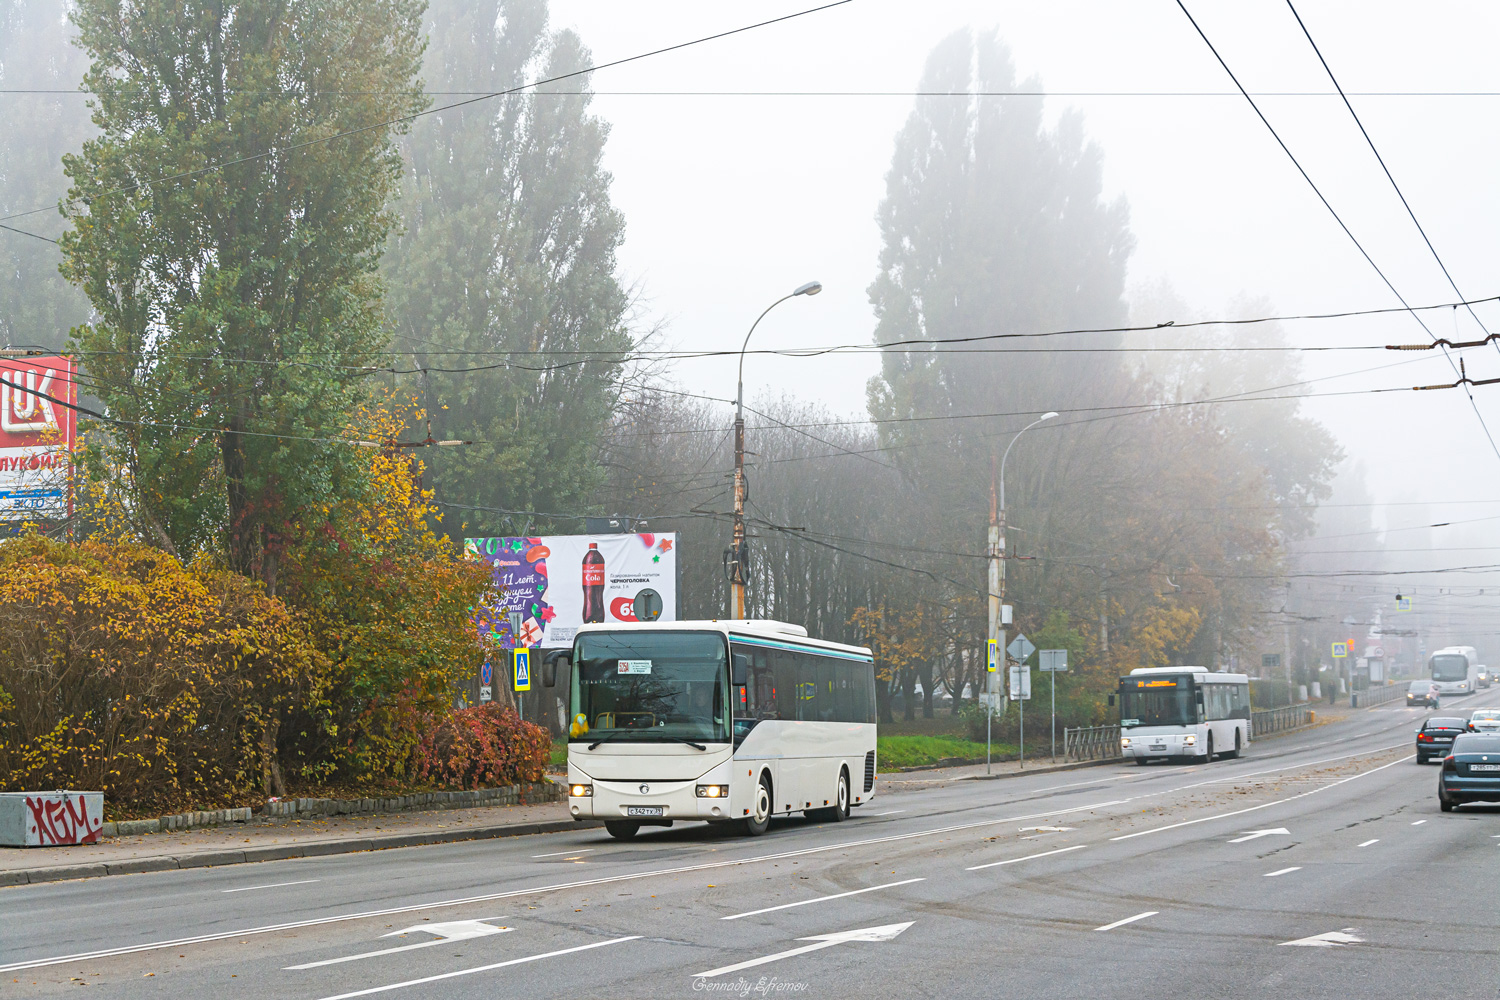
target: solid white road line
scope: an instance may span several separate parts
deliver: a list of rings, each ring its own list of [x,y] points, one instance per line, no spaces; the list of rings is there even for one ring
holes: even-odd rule
[[[1363,848],[1374,844],[1379,842],[1379,838],[1375,838],[1364,842],[1357,845],[1357,847]]]
[[[1300,870],[1302,870],[1301,866],[1294,866],[1263,874],[1263,877],[1274,877],[1286,874]]]
[[[459,897],[246,928],[17,962],[0,965],[0,972],[11,972],[54,965],[285,931],[308,927],[458,906],[685,873],[721,869],[930,837],[1105,808],[1131,801],[1126,798],[1014,816],[1008,816],[898,834],[847,841],[738,859],[730,859],[539,885],[472,896]]]
[[[425,948],[510,932],[514,928],[491,925],[482,920],[459,921],[422,924],[382,935],[387,938],[419,932],[435,935],[434,939],[415,943],[286,967],[284,971],[304,970]]]
[[[1412,754],[1394,761],[1351,776],[1332,783],[1285,798],[1233,811],[1195,819],[1110,838],[1111,841],[1122,841],[1149,834],[1162,832],[1252,812],[1293,801],[1315,794],[1406,761],[1412,759]]]
[[[469,975],[589,950],[640,939],[641,935],[632,935],[510,960],[469,969],[455,971],[407,981],[350,992],[324,998],[321,1000],[343,1000]]]
[[[581,850],[564,851],[530,856],[535,859],[574,855],[591,852],[596,849],[579,849]]]
[[[1094,931],[1108,931],[1158,914],[1159,911],[1145,911],[1145,912],[1129,917],[1095,928]]]
[[[906,812],[908,810],[902,809],[895,809],[866,815],[870,818],[893,815]]]
[[[1422,820],[1418,820],[1410,824],[1413,826],[1425,824],[1428,821],[1424,819]]]
[[[721,917],[720,920],[735,920],[770,912],[803,906],[826,901],[849,897],[881,889],[894,887],[922,881],[926,878],[920,877],[895,882],[883,884],[837,894],[819,897],[755,910],[728,916]]]
[[[278,883],[243,887],[220,890],[224,893],[232,893],[236,892],[256,890],[315,883],[321,881],[321,879],[310,879]]]
[[[793,949],[719,968],[693,974],[694,979],[714,978],[756,966],[845,943],[887,941],[894,939],[912,925],[914,920],[903,923],[865,928],[823,935],[805,937],[797,939],[815,942],[813,944]]]
[[[999,866],[1007,865],[1082,849],[1088,845],[1076,845],[1071,847],[1049,851],[1031,855],[969,867],[965,870],[974,871]]]

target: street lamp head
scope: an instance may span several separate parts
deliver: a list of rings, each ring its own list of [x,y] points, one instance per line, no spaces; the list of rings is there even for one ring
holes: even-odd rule
[[[1037,422],[1048,420],[1059,416],[1058,411],[1049,411],[1041,416]]]
[[[820,293],[823,287],[819,281],[811,281],[800,286],[791,293],[795,296],[800,295],[812,296]]]

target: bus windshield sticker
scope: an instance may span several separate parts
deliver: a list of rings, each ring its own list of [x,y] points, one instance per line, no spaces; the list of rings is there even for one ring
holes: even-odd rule
[[[618,675],[650,675],[652,671],[652,661],[648,659],[619,659],[618,664]]]
[[[1140,725],[1140,719],[1121,719],[1120,724],[1123,727],[1131,727]]]

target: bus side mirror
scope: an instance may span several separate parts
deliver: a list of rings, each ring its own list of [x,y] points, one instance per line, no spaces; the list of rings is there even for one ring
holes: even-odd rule
[[[1108,695],[1107,703],[1109,707],[1114,707],[1116,703],[1116,696],[1113,694]]]
[[[749,684],[749,660],[747,655],[735,653],[732,657],[732,686],[737,687],[742,687]]]
[[[544,686],[550,688],[555,686],[558,661],[564,661],[571,667],[571,652],[567,650],[554,650],[545,656],[542,680]]]

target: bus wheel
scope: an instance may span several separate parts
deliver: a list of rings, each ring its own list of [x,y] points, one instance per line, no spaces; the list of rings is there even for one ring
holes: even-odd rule
[[[620,840],[629,840],[635,837],[640,827],[639,822],[621,821],[604,821],[606,831],[614,838]]]
[[[837,789],[836,805],[827,812],[826,821],[839,822],[849,818],[850,812],[849,778],[847,769],[841,768]]]
[[[1229,759],[1238,759],[1242,754],[1241,734],[1238,728],[1235,729],[1234,748],[1232,752],[1224,754]]]
[[[1206,752],[1199,762],[1205,764],[1209,763],[1213,759],[1214,753],[1213,733],[1209,732],[1207,736],[1205,748]]]
[[[772,794],[769,776],[762,774],[754,796],[751,816],[740,821],[744,833],[749,836],[758,836],[764,834],[768,828],[772,805]]]

